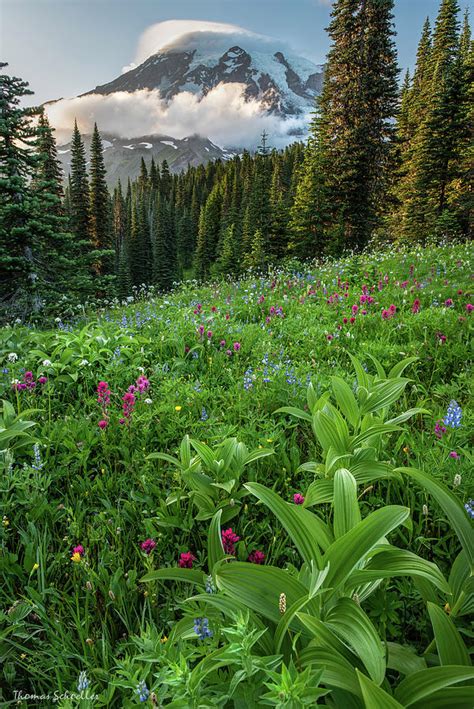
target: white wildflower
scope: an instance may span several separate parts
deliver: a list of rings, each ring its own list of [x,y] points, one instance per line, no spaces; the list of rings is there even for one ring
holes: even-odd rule
[[[8,361],[12,363],[16,362],[18,360],[18,356],[16,353],[12,352],[8,354]]]

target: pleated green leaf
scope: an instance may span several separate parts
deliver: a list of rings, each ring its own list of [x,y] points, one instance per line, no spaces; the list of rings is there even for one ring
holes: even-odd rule
[[[191,569],[176,567],[168,567],[155,570],[148,573],[140,579],[140,582],[165,581],[166,580],[181,581],[193,584],[200,584],[204,585],[205,581],[205,575],[202,571]]]
[[[423,578],[429,581],[438,588],[445,593],[450,593],[450,587],[442,573],[436,565],[409,551],[390,546],[386,546],[383,550],[375,553],[363,570],[358,570],[353,573],[351,580],[355,585],[361,585],[382,578],[390,578],[398,576],[409,576]]]
[[[312,666],[318,669],[323,669],[323,674],[321,679],[321,683],[329,687],[336,687],[347,691],[359,697],[361,696],[361,692],[360,687],[354,667],[340,654],[333,649],[310,645],[301,652],[299,659],[303,667]]]
[[[356,670],[357,675],[360,685],[363,701],[364,701],[365,709],[403,709],[403,706],[392,697],[369,678],[358,670]]]
[[[336,539],[347,533],[361,521],[360,509],[357,497],[357,484],[353,476],[347,469],[342,468],[336,471],[334,478],[334,515],[333,526]]]
[[[222,543],[220,522],[222,513],[222,510],[218,510],[212,519],[208,532],[208,566],[210,571],[212,571],[216,563],[225,557],[225,554]]]
[[[307,412],[301,409],[294,407],[281,407],[274,412],[277,413],[285,413],[296,418],[312,422],[312,416]]]
[[[320,549],[326,550],[333,541],[331,532],[327,525],[313,513],[299,505],[290,504],[284,501],[279,495],[263,485],[256,483],[247,483],[245,488],[263,502],[276,516],[291,538],[302,557],[310,566],[313,561],[320,570],[322,567]]]
[[[287,608],[291,607],[297,600],[307,596],[308,590],[297,579],[281,569],[270,566],[264,566],[243,562],[220,562],[214,570],[214,576],[218,587],[249,608],[277,623],[281,620],[281,614],[279,609],[280,595],[285,594]]]
[[[337,403],[342,413],[354,428],[358,425],[360,416],[359,407],[351,387],[341,378],[335,376],[331,378],[332,386]]]
[[[308,507],[327,502],[332,502],[334,491],[334,484],[333,480],[317,480],[310,484],[304,495],[305,498],[304,507]]]
[[[362,664],[359,659],[339,638],[332,629],[328,627],[325,623],[318,618],[305,613],[298,612],[297,616],[304,627],[306,632],[313,636],[311,646],[321,646],[340,654],[352,665],[362,668]]]
[[[421,670],[426,668],[426,663],[425,659],[417,655],[415,649],[407,645],[401,645],[397,643],[388,642],[386,643],[387,651],[387,667],[395,670],[401,674],[407,676]]]
[[[395,698],[403,705],[407,707],[411,706],[418,702],[424,702],[424,705],[427,709],[431,707],[430,700],[431,696],[437,692],[460,682],[474,680],[474,668],[470,667],[448,665],[450,666],[431,667],[415,673],[404,679],[398,686],[395,692]],[[471,687],[471,695],[474,696],[474,684]]]
[[[365,666],[369,675],[376,684],[380,685],[384,680],[386,667],[385,658],[386,650],[375,628],[364,611],[350,598],[345,597],[338,600],[326,617],[325,624],[331,629],[342,639],[345,644],[349,645]]]
[[[438,606],[433,603],[427,602],[428,610],[434,634],[439,658],[441,665],[462,665],[471,666],[471,661],[468,652],[460,634],[451,618]]]
[[[333,543],[324,555],[323,560],[325,566],[329,563],[329,572],[325,582],[325,587],[336,590],[345,582],[352,571],[372,548],[391,531],[404,522],[409,515],[409,509],[401,506],[389,506],[375,511],[359,523],[352,529]]]
[[[429,700],[429,705],[423,700],[410,705],[414,709],[472,709],[473,705],[473,699],[474,689],[472,685],[471,686],[451,687],[437,691],[430,695]]]
[[[466,554],[468,563],[472,568],[474,565],[474,536],[472,532],[472,527],[460,500],[442,483],[435,478],[417,469],[404,467],[395,469],[413,479],[434,497],[447,516],[450,522],[457,534],[460,542]]]

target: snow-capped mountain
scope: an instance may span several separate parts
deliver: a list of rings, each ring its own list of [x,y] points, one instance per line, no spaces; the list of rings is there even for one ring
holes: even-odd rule
[[[128,177],[132,179],[138,176],[140,172],[143,157],[148,168],[153,156],[157,164],[166,159],[172,172],[178,172],[184,169],[189,165],[196,166],[217,159],[227,160],[236,154],[232,151],[221,148],[208,139],[195,135],[186,137],[180,140],[164,135],[141,136],[130,140],[108,134],[102,135],[104,162],[107,172],[107,182],[113,188],[119,178],[125,188]],[[71,144],[67,143],[58,147],[58,157],[61,162],[65,175],[70,174]],[[90,151],[91,135],[83,136],[86,154]]]
[[[264,109],[270,112],[286,116],[293,116],[308,112],[313,106],[315,97],[321,90],[323,67],[303,58],[291,55],[287,56],[281,51],[271,52],[262,47],[261,51],[247,51],[240,45],[230,46],[222,53],[222,41],[216,43],[217,47],[197,42],[195,48],[189,48],[189,44],[175,43],[151,56],[141,64],[106,84],[86,93],[108,95],[119,91],[132,92],[143,89],[158,90],[162,98],[168,101],[184,90],[203,97],[220,84],[236,83],[241,84],[244,98],[258,100]]]
[[[62,128],[62,134],[69,137],[73,121],[77,117],[88,152],[93,124],[96,120],[104,142],[104,156],[110,186],[120,177],[122,181],[139,174],[141,157],[149,164],[152,155],[158,163],[166,159],[174,172],[218,158],[227,159],[243,148],[254,149],[259,143],[259,136],[264,128],[270,135],[270,145],[280,147],[305,134],[309,115],[322,86],[323,66],[296,55],[279,42],[231,25],[193,22],[191,32],[187,21],[173,21],[152,26],[142,37],[148,38],[145,50],[137,56],[137,66],[131,65],[117,78],[75,98],[49,103],[53,125]],[[58,146],[66,176],[69,171],[70,147],[68,143]],[[176,32],[168,42],[156,41],[155,28],[161,29]]]

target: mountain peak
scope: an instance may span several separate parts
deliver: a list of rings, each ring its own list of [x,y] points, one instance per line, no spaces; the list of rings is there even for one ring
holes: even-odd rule
[[[187,91],[201,99],[219,84],[241,84],[244,99],[261,101],[263,110],[277,115],[288,116],[302,115],[310,111],[316,94],[321,90],[323,68],[301,57],[287,55],[264,42],[259,46],[252,38],[252,46],[246,47],[244,41],[229,43],[231,36],[211,34],[211,41],[206,32],[195,32],[165,47],[150,56],[139,65],[106,84],[99,86],[83,95],[94,94],[108,95],[119,91],[132,92],[145,89],[158,91],[163,101],[171,101],[177,94]]]

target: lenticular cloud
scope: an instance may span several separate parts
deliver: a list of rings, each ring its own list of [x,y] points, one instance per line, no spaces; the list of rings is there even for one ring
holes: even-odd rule
[[[75,118],[82,133],[91,133],[95,121],[102,133],[110,133],[125,138],[156,134],[172,136],[179,139],[195,133],[209,138],[219,145],[249,148],[257,144],[259,136],[264,129],[271,134],[273,144],[279,148],[293,140],[289,136],[304,130],[308,122],[308,115],[285,118],[267,114],[258,99],[245,100],[244,95],[245,86],[237,83],[220,83],[204,96],[185,90],[165,102],[158,90],[143,89],[131,93],[122,91],[107,95],[93,94],[57,101],[46,106],[49,119],[56,129],[59,142],[69,141]],[[128,71],[160,51],[186,51],[198,48],[199,53],[207,52],[215,56],[218,51],[223,53],[236,43],[246,51],[273,52],[282,49],[282,43],[230,24],[182,20],[162,22],[151,26],[140,37],[133,62],[123,69]]]

